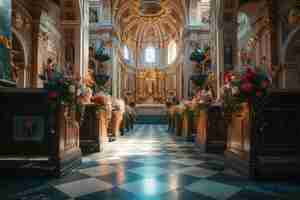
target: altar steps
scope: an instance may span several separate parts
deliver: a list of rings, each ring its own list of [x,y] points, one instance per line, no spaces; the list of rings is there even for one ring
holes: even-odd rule
[[[167,124],[167,119],[166,115],[138,115],[137,118],[136,122],[134,123],[139,124]]]
[[[137,118],[136,123],[139,124],[167,124],[167,113],[165,105],[161,104],[138,104],[136,107]]]

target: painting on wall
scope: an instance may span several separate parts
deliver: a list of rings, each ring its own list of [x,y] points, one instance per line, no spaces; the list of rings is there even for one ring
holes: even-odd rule
[[[239,64],[242,65],[251,65],[255,64],[254,56],[255,49],[253,45],[254,32],[252,29],[250,18],[246,13],[240,12],[238,15],[238,44],[239,60]]]
[[[9,50],[11,35],[11,7],[11,0],[1,0],[0,3],[0,79],[11,81],[12,77],[11,78],[10,59],[10,54]]]
[[[42,141],[44,137],[45,127],[45,122],[43,117],[37,116],[15,116],[14,119],[14,140],[17,141],[27,141],[40,142]]]

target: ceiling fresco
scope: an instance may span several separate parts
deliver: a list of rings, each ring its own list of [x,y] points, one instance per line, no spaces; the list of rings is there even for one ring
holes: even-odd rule
[[[113,13],[115,25],[119,38],[122,42],[128,44],[132,49],[140,48],[150,43],[162,48],[167,46],[170,41],[175,40],[179,40],[185,24],[186,22],[186,10],[184,1],[180,0],[113,0]]]

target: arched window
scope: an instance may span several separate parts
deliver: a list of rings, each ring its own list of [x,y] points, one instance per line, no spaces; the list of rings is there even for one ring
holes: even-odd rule
[[[156,61],[156,52],[154,47],[152,46],[150,46],[146,48],[145,51],[145,62],[148,63],[155,63]]]
[[[195,26],[208,26],[209,24],[210,6],[210,0],[192,0],[190,4],[190,25]]]
[[[174,40],[170,42],[168,46],[168,64],[172,64],[175,60],[177,56],[177,46],[175,41]]]
[[[130,61],[130,53],[127,45],[126,44],[123,48],[123,55],[124,59],[128,61],[129,59]]]

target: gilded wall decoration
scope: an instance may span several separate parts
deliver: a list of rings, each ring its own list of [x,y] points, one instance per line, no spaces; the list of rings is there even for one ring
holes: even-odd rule
[[[143,5],[139,0],[123,0],[114,4],[114,8],[119,8],[117,9],[113,9],[113,15],[115,19],[116,25],[116,29],[119,33],[120,39],[123,43],[124,42],[129,46],[134,47],[133,51],[137,51],[147,43],[150,42],[154,42],[160,46],[160,48],[165,48],[171,40],[180,40],[180,32],[181,28],[186,22],[185,14],[185,10],[182,9],[181,2],[178,0],[169,1],[169,0],[160,0],[161,11],[148,14],[143,13],[143,8],[140,7]]]

